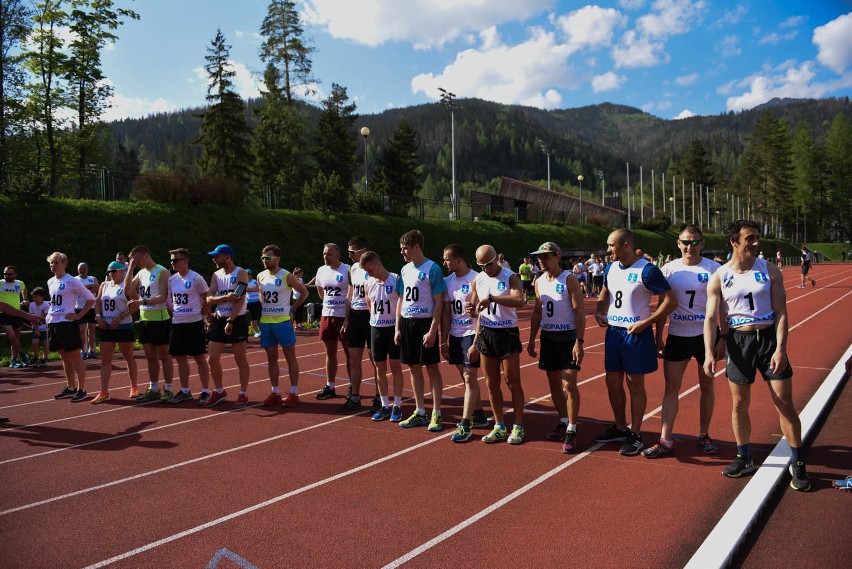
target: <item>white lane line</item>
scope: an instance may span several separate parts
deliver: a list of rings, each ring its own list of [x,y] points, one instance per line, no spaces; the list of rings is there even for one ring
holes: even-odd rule
[[[727,567],[744,537],[757,520],[771,493],[785,475],[790,461],[790,448],[787,440],[782,438],[746,486],[740,493],[686,565],[684,569],[706,569]],[[852,345],[850,345],[843,356],[823,382],[800,415],[802,426],[802,440],[807,441],[810,434],[829,402],[834,396],[845,375],[845,362],[852,354]]]

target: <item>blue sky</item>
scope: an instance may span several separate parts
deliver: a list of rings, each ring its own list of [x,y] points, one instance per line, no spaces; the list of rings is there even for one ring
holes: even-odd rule
[[[852,2],[847,0],[785,1],[655,0],[610,0],[593,3],[551,0],[306,0],[297,2],[316,51],[313,56],[318,100],[328,93],[333,82],[345,86],[362,115],[437,100],[439,86],[460,96],[549,108],[568,108],[606,102],[635,106],[667,120],[692,114],[707,115],[750,108],[775,97],[849,96],[852,91]],[[134,9],[142,19],[128,22],[118,31],[119,41],[108,48],[103,57],[105,72],[116,91],[107,120],[203,105],[207,86],[203,74],[204,55],[218,27],[229,42],[240,94],[245,97],[257,96],[260,88],[259,30],[268,2],[264,0],[117,0],[117,5]]]

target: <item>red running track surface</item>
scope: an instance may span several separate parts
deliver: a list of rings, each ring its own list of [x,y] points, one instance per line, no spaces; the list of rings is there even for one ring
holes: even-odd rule
[[[51,399],[65,384],[57,362],[47,370],[3,370],[0,382],[0,413],[13,419],[0,429],[0,565],[5,568],[115,566],[119,567],[256,566],[338,567],[433,566],[472,564],[487,566],[557,566],[682,567],[746,483],[720,475],[735,452],[730,423],[730,395],[723,375],[716,379],[716,413],[710,430],[723,452],[718,458],[702,455],[695,445],[698,417],[695,362],[688,367],[677,423],[675,456],[657,460],[618,455],[618,444],[595,445],[591,438],[612,419],[603,378],[603,332],[588,315],[577,453],[568,457],[544,437],[555,424],[545,376],[526,353],[522,354],[522,378],[527,399],[526,442],[520,447],[481,444],[478,436],[463,446],[449,442],[450,428],[439,434],[370,421],[366,412],[352,416],[334,412],[343,399],[316,401],[313,395],[324,385],[324,356],[317,336],[299,336],[302,404],[293,410],[258,406],[269,390],[264,355],[252,338],[249,354],[252,372],[249,409],[232,410],[230,402],[210,410],[194,405],[139,404],[124,399],[129,384],[123,361],[116,360],[112,381],[113,400],[98,406]],[[820,264],[817,288],[797,289],[795,267],[785,271],[791,329],[788,350],[795,371],[794,398],[800,410],[852,340],[852,266]],[[753,448],[758,463],[780,438],[776,413],[759,379],[752,398]],[[642,429],[646,446],[658,436],[663,380],[661,370],[646,377],[649,413]],[[443,363],[445,427],[454,425],[460,415],[462,391],[457,371]],[[832,526],[819,509],[834,507],[833,501],[815,498],[800,525],[844,541],[844,526]],[[237,379],[231,356],[222,358],[231,401],[237,393]],[[835,467],[822,458],[810,467],[816,480]],[[822,566],[840,566],[842,558],[836,550],[821,558]],[[88,375],[89,392],[97,391],[97,362],[91,362]],[[765,562],[780,562],[784,556],[755,548]],[[147,381],[146,361],[137,353],[141,386]],[[529,310],[524,310],[521,336],[526,345]],[[341,364],[337,393],[346,391],[345,370]],[[366,380],[361,395],[372,396],[372,382]],[[817,484],[817,493],[843,494]],[[201,387],[195,374],[190,382],[196,395]],[[282,390],[289,384],[282,359]],[[593,313],[593,300],[586,300],[587,315]],[[797,503],[808,504],[806,496],[795,496]]]

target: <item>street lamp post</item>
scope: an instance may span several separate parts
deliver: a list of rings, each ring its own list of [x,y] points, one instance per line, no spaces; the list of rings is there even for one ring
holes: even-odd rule
[[[543,141],[539,141],[542,152],[546,155],[547,163],[547,189],[551,191],[551,178],[550,157],[550,153],[548,145]]]
[[[365,192],[369,192],[368,171],[368,164],[367,160],[368,156],[368,138],[371,132],[368,127],[365,126],[360,129],[360,133],[363,138],[364,142],[364,160],[365,182]]]
[[[578,175],[577,179],[579,183],[579,205],[580,225],[583,225],[583,204],[582,187],[582,183],[584,179],[583,175]]]
[[[458,219],[458,204],[456,188],[455,163],[454,128],[454,111],[457,107],[455,103],[456,94],[439,87],[438,89],[441,93],[440,98],[441,102],[451,111],[451,158],[452,180],[452,219]]]

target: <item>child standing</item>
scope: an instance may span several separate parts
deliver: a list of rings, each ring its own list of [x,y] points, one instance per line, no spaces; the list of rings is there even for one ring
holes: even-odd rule
[[[50,306],[45,300],[47,296],[47,291],[41,287],[37,287],[32,292],[33,301],[29,305],[29,312],[41,318],[42,322],[39,324],[33,324],[32,346],[33,358],[31,367],[35,368],[46,367],[49,352],[48,347],[47,323],[44,321]],[[39,347],[41,347],[42,353],[42,358],[39,358]]]

